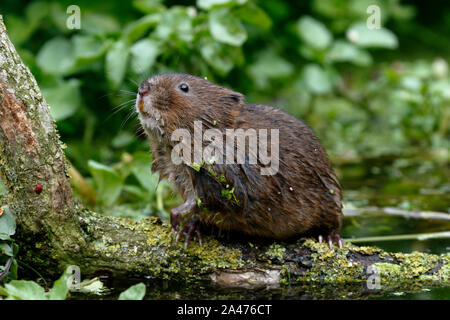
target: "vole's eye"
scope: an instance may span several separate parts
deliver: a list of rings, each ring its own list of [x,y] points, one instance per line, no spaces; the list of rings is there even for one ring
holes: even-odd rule
[[[181,83],[183,84],[180,84],[179,88],[184,92],[188,92],[189,90],[189,86],[185,83]]]

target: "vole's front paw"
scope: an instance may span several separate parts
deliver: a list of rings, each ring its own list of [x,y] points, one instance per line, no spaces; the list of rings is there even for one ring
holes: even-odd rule
[[[177,207],[172,209],[170,218],[172,229],[175,233],[177,231],[179,226],[182,222],[183,221],[189,219],[189,218],[195,210],[196,206],[196,202],[195,199],[190,199],[192,200],[188,200],[184,203]]]
[[[197,217],[193,217],[187,221],[184,221],[180,229],[177,234],[176,239],[177,242],[184,234],[185,237],[185,241],[184,246],[186,249],[191,240],[196,234],[200,245],[202,245],[202,238],[200,230],[200,221]]]
[[[201,246],[202,240],[200,230],[200,222],[198,218],[193,215],[196,211],[197,207],[197,203],[195,199],[188,200],[181,205],[171,210],[171,220],[172,232],[177,233],[176,240],[177,242],[185,233],[185,249],[195,234],[196,234]]]

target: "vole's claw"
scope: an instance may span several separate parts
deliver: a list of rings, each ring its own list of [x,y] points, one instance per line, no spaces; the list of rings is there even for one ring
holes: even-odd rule
[[[344,240],[337,234],[329,234],[326,238],[329,248],[332,249],[333,247],[333,245],[337,245],[340,248],[342,248],[344,244]],[[318,238],[319,243],[321,243],[324,241],[324,237],[321,235],[319,235]]]
[[[176,242],[178,242],[183,235],[186,230],[185,231],[186,227],[187,226],[183,226],[179,231],[176,236]]]
[[[197,229],[196,232],[197,236],[200,246],[202,246],[202,237],[201,233],[199,229]]]
[[[178,232],[176,237],[176,241],[180,240],[184,234],[185,240],[184,246],[186,249],[194,236],[196,234],[200,245],[202,245],[202,239],[200,229],[200,221],[197,217],[193,217],[190,221],[185,221],[183,226]]]

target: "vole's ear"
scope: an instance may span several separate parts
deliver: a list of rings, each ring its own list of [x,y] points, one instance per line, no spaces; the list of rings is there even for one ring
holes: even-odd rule
[[[226,93],[223,98],[225,100],[228,102],[234,103],[236,104],[243,103],[245,99],[243,95],[241,93],[230,90],[226,90]]]
[[[229,98],[233,101],[237,103],[242,102],[244,99],[242,94],[238,93],[234,93],[230,95]]]

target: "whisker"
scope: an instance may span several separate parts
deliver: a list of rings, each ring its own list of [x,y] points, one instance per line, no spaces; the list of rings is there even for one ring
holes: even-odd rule
[[[137,118],[137,113],[133,112],[130,112],[124,121],[123,121],[121,125],[121,129],[123,129],[125,125],[128,121],[129,120],[133,118],[133,117],[136,118]]]
[[[127,76],[127,80],[131,82],[137,86],[135,87],[139,87],[139,84],[134,80],[128,77]]]
[[[145,136],[145,131],[143,127],[141,126],[143,125],[139,125],[136,131],[135,130],[135,134],[138,138],[142,138],[140,137]]]
[[[125,94],[126,95],[131,95],[136,96],[137,93],[132,91],[124,90],[120,90],[120,92]]]
[[[105,122],[109,120],[112,117],[125,109],[135,106],[134,105],[135,98],[131,100],[127,101],[117,106],[113,107],[113,112],[109,115],[108,116],[104,121]]]
[[[134,105],[136,99],[131,99],[122,103],[117,106],[113,107],[113,110],[115,110],[115,109],[123,107],[132,102],[133,102]]]

